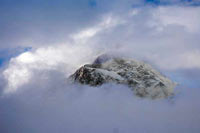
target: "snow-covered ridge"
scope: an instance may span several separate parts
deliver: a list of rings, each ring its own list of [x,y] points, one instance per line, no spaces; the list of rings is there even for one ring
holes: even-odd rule
[[[72,75],[70,77],[73,81],[78,82],[82,84],[87,84],[93,86],[101,85],[105,83],[112,83],[123,84],[129,86],[134,92],[137,96],[144,97],[148,97],[153,99],[158,98],[165,98],[172,95],[173,93],[174,88],[176,84],[172,81],[166,77],[162,75],[157,71],[149,65],[137,60],[114,57],[105,55],[101,55],[103,56],[100,56],[95,60],[93,64],[85,65],[79,69]]]

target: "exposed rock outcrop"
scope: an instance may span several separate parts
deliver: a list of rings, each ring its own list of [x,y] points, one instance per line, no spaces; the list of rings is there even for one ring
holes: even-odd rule
[[[70,77],[73,81],[93,86],[97,86],[101,85],[105,83],[112,83],[123,84],[129,86],[137,96],[144,97],[148,97],[153,99],[158,98],[165,98],[172,95],[173,94],[173,90],[175,86],[175,83],[166,77],[162,75],[157,71],[151,67],[151,66],[140,61],[135,60],[116,57],[114,57],[106,55],[102,55],[97,58],[92,64],[88,64],[83,66],[80,68],[72,75]]]

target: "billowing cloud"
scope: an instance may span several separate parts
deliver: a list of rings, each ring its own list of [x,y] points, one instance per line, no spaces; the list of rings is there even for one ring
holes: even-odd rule
[[[95,51],[93,51],[89,48],[86,47],[88,46],[80,46],[82,45],[76,46],[61,45],[57,47],[54,47],[40,48],[33,52],[31,51],[26,52],[22,54],[15,58],[11,59],[11,60],[8,67],[3,73],[5,77],[8,81],[8,85],[6,93],[7,92],[11,92],[16,90],[21,85],[26,83],[29,82],[29,81],[34,70],[55,70],[60,71],[69,75],[69,71],[70,72],[76,68],[81,65],[85,62],[87,62],[91,60],[91,58],[85,58],[87,57],[91,57],[91,55]]]
[[[64,73],[67,77],[77,68],[84,64],[92,61],[98,54],[107,52],[108,53],[113,52],[125,56],[147,60],[163,70],[189,69],[196,68],[200,68],[200,62],[198,62],[199,55],[199,50],[196,49],[199,38],[194,41],[194,37],[200,35],[199,24],[200,17],[199,15],[200,9],[196,7],[195,8],[189,7],[178,7],[174,6],[170,7],[145,8],[146,11],[139,9],[134,9],[127,12],[127,14],[121,14],[120,16],[116,14],[108,14],[102,17],[102,20],[94,25],[80,31],[72,34],[68,37],[69,39],[66,43],[39,48],[35,50],[26,52],[11,60],[8,67],[4,72],[4,76],[8,81],[7,91],[10,92],[14,91],[23,84],[28,83],[33,72],[33,70],[56,70]],[[184,15],[180,14],[185,11]]]
[[[8,81],[8,85],[6,91],[7,92],[11,92],[16,91],[17,88],[26,83],[28,83],[34,70],[56,70],[65,73],[66,76],[68,76],[77,68],[87,62],[91,62],[101,51],[99,49],[95,49],[91,46],[90,46],[88,40],[100,32],[119,24],[120,23],[109,15],[108,16],[104,17],[102,21],[95,26],[85,30],[81,30],[81,31],[72,35],[70,35],[71,39],[69,41],[71,42],[67,42],[64,44],[59,44],[58,46],[54,46],[42,47],[32,51],[28,51],[23,53],[15,58],[11,59],[8,67],[3,73],[5,77]]]

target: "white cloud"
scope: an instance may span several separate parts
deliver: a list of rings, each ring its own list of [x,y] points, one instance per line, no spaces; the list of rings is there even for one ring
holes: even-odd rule
[[[93,47],[89,45],[89,39],[93,37],[100,32],[106,30],[115,26],[121,23],[118,19],[113,17],[113,16],[109,14],[105,16],[104,16],[101,22],[85,30],[81,30],[81,31],[75,34],[71,35],[73,41],[68,43],[63,44],[59,44],[55,46],[40,47],[34,51],[30,51],[23,53],[17,57],[11,59],[8,68],[4,70],[3,74],[6,80],[7,78],[8,84],[5,90],[6,93],[14,92],[23,85],[29,82],[30,78],[32,77],[34,69],[35,70],[56,70],[65,73],[66,77],[82,65],[87,62],[91,62],[94,57],[99,53],[98,49],[91,48]]]
[[[123,55],[135,58],[138,57],[141,59],[145,58],[152,62],[164,70],[170,70],[190,68],[200,68],[200,64],[198,60],[199,56],[199,50],[194,51],[196,44],[190,44],[194,41],[192,36],[200,34],[199,33],[200,22],[199,24],[200,16],[199,14],[200,8],[168,6],[166,7],[152,8],[144,8],[140,10],[133,9],[130,15],[130,11],[126,12],[126,14],[118,16],[117,14],[109,14],[104,16],[101,22],[98,23],[70,36],[74,40],[70,40],[65,44],[59,44],[47,47],[41,47],[34,51],[26,52],[11,60],[8,67],[4,70],[4,75],[8,82],[7,91],[10,92],[14,91],[25,83],[28,83],[34,70],[55,70],[63,72],[67,76],[83,64],[89,63],[100,53],[108,52],[123,53]],[[187,30],[182,30],[179,26],[184,26]],[[157,31],[158,27],[163,30]],[[168,25],[175,25],[172,28]],[[184,15],[180,14],[184,12]]]
[[[200,8],[190,7],[183,7],[171,6],[173,7],[167,6],[169,7],[159,7],[158,10],[157,8],[153,14],[154,19],[155,19],[153,23],[157,26],[158,26],[159,29],[163,29],[165,27],[169,25],[176,25],[183,26],[183,27],[190,32],[199,32],[200,30]]]
[[[18,88],[26,83],[28,83],[33,74],[34,70],[42,71],[49,70],[54,70],[62,72],[67,76],[73,71],[81,65],[83,65],[83,63],[88,62],[95,57],[92,56],[94,50],[93,51],[87,46],[76,46],[64,45],[60,45],[56,47],[52,47],[40,48],[35,51],[31,51],[23,53],[17,57],[16,58],[12,58],[7,69],[5,69],[3,73],[5,78],[8,80],[8,85],[5,90],[5,92],[9,93],[10,92],[15,92]]]
[[[134,9],[130,11],[130,16],[134,16],[138,14],[140,10],[138,9]]]
[[[72,35],[71,34],[72,39],[78,43],[85,43],[89,39],[93,37],[97,34],[102,31],[105,31],[107,29],[112,28],[120,24],[125,23],[120,19],[118,18],[113,16],[112,14],[109,14],[104,16],[102,21],[94,26],[92,26]]]
[[[32,77],[34,69],[35,70],[55,70],[63,72],[67,76],[72,73],[76,69],[85,63],[90,61],[99,53],[97,48],[96,50],[89,45],[88,40],[100,32],[113,27],[121,23],[120,21],[109,14],[104,17],[102,21],[96,25],[89,28],[85,30],[82,30],[78,33],[71,35],[72,38],[74,42],[67,43],[65,44],[59,44],[55,46],[42,47],[37,49],[35,50],[37,51],[31,51],[23,53],[17,57],[11,59],[8,67],[3,73],[8,82],[8,84],[5,90],[6,93],[14,92],[23,85],[29,82],[30,78]]]
[[[151,59],[153,59],[157,66],[160,66],[160,68],[168,70],[172,70],[185,69],[191,69],[198,68],[196,69],[200,68],[200,59],[199,61],[200,55],[200,51],[196,50],[192,51],[191,51],[179,54],[174,55],[172,56],[174,57],[170,56],[171,58],[166,57],[162,58],[158,55],[153,55],[152,54]]]
[[[152,133],[157,132],[167,133],[188,132],[198,133],[200,129],[199,124],[200,120],[199,115],[200,105],[199,100],[199,89],[189,88],[191,89],[182,89],[182,95],[179,95],[172,100],[167,100],[151,101],[134,97],[132,92],[129,88],[122,86],[109,84],[98,87],[93,87],[74,85],[69,85],[65,83],[65,80],[62,80],[61,75],[56,75],[61,77],[56,77],[53,75],[47,75],[51,77],[46,80],[42,79],[39,74],[32,78],[32,82],[25,86],[24,87],[30,91],[25,91],[4,99],[0,99],[1,117],[1,124],[0,131],[14,132],[17,131],[24,133],[29,132],[33,132],[42,133],[44,132],[53,133],[57,132],[62,133],[68,132],[73,133],[80,133],[82,132],[86,133],[90,132],[99,133],[107,133],[118,132],[129,133],[138,132],[136,133],[148,132]]]

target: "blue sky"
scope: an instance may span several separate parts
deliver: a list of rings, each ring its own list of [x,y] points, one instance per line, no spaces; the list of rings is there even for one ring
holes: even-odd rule
[[[182,132],[189,132],[200,133],[200,126],[199,128],[200,119],[199,115],[200,109],[199,101],[200,85],[200,44],[200,0],[58,0],[54,1],[46,0],[0,0],[0,111],[0,132],[10,133],[17,132],[24,133],[31,132],[68,132],[72,133],[85,132],[105,133],[115,132],[132,133],[133,131],[142,132],[169,132],[173,133]],[[178,84],[175,90],[175,94],[172,99],[153,101],[138,98],[133,96],[129,89],[123,86],[113,85],[105,85],[97,88],[93,87],[74,85],[70,85],[66,83],[66,78],[84,64],[91,63],[99,54],[110,53],[147,62],[163,74],[169,77]]]

